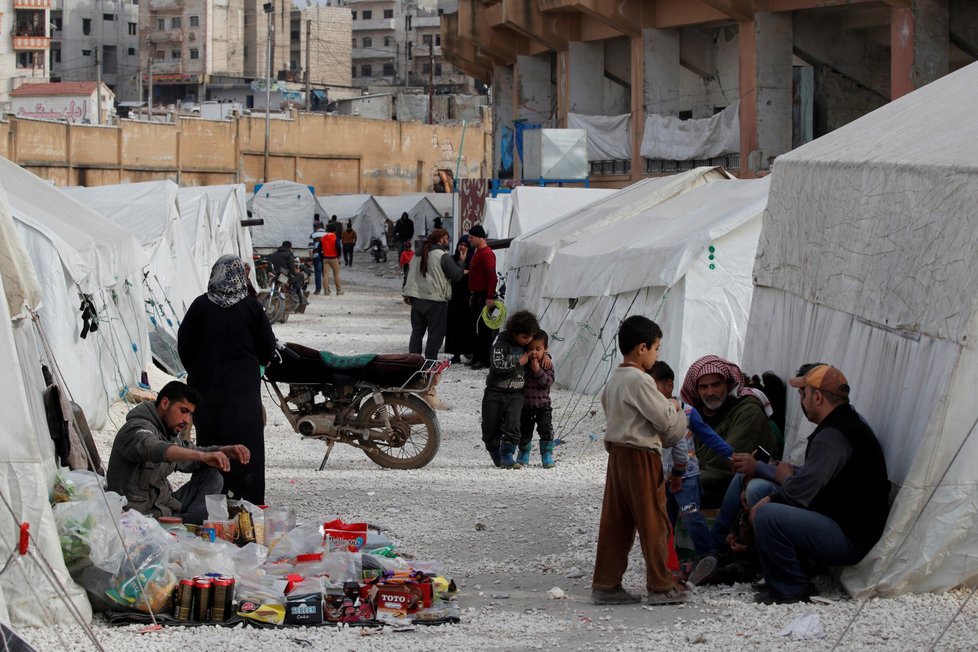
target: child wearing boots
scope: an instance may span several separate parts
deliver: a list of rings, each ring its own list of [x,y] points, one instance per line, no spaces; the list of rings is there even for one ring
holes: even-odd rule
[[[661,454],[663,446],[673,446],[681,441],[687,430],[687,419],[676,401],[662,395],[647,372],[657,360],[662,334],[660,327],[645,317],[634,315],[624,320],[619,328],[618,342],[624,361],[612,372],[600,399],[606,416],[605,446],[609,454],[592,583],[592,601],[596,604],[626,604],[638,602],[641,598],[626,591],[621,584],[637,529],[645,563],[649,605],[663,605],[684,602],[685,595],[674,588],[672,577],[667,565],[669,529]]]
[[[555,443],[552,422],[552,411],[550,395],[550,389],[554,381],[555,373],[548,351],[548,334],[541,329],[534,335],[527,348],[528,358],[523,394],[524,400],[520,420],[521,438],[517,462],[523,466],[528,466],[531,452],[533,431],[536,426],[540,441],[539,445],[542,465],[546,469],[554,468],[553,451]]]
[[[520,421],[523,404],[523,391],[525,379],[525,366],[530,358],[525,349],[540,328],[534,315],[527,311],[518,311],[507,320],[504,330],[499,333],[490,350],[490,366],[482,403],[482,437],[485,446],[495,466],[508,469],[522,468],[515,458],[521,440]]]

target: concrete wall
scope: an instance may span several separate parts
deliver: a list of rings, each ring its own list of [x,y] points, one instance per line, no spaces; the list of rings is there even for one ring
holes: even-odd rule
[[[10,122],[0,122],[0,155],[59,185],[97,185],[167,179],[185,186],[243,182],[250,189],[264,177],[264,119],[247,117],[224,122],[185,118],[172,125],[123,120],[118,127],[100,127],[11,118]],[[357,193],[396,195],[405,192],[429,191],[437,168],[455,169],[463,128],[372,120],[354,117],[299,113],[295,119],[271,121],[269,156],[269,179],[287,179],[314,186],[320,194]],[[487,177],[492,137],[488,126],[474,124],[468,126],[458,172],[461,177]]]
[[[692,118],[705,118],[714,115],[714,107],[727,107],[739,98],[739,71],[739,40],[736,28],[730,27],[715,28],[689,28],[682,31],[681,58],[684,64],[680,69],[680,88],[679,111],[692,111]]]

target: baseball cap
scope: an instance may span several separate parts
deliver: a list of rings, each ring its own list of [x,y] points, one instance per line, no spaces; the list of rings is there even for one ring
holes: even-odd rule
[[[487,234],[485,230],[482,225],[476,224],[469,229],[468,234],[475,237],[482,238],[486,238]]]
[[[808,372],[805,376],[790,378],[789,383],[792,387],[801,388],[807,386],[847,399],[850,392],[850,387],[844,374],[836,367],[829,365],[819,365]]]

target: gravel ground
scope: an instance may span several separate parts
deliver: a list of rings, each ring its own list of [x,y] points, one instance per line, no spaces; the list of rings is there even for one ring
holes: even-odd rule
[[[651,608],[647,606],[599,607],[587,602],[606,461],[600,442],[591,442],[587,433],[602,433],[603,416],[596,398],[554,389],[555,425],[565,443],[557,448],[557,468],[542,470],[535,450],[530,468],[508,472],[492,467],[480,441],[478,415],[485,375],[458,364],[445,373],[438,393],[454,409],[440,413],[442,446],[435,460],[422,470],[394,471],[380,468],[350,446],[336,446],[325,471],[317,471],[325,447],[321,442],[300,440],[267,395],[267,503],[293,505],[300,518],[316,519],[335,514],[349,520],[364,520],[384,526],[404,551],[418,558],[441,560],[459,585],[463,624],[401,632],[347,628],[232,629],[167,627],[157,633],[139,634],[139,627],[110,627],[97,615],[92,627],[105,650],[159,650],[316,649],[453,650],[591,649],[804,650],[973,650],[978,649],[978,601],[969,601],[970,591],[856,602],[826,584],[823,593],[832,603],[757,607],[749,587],[695,589],[687,605]],[[395,263],[373,264],[359,253],[355,268],[343,268],[345,296],[313,297],[308,311],[274,327],[279,338],[344,354],[406,351],[410,313],[399,297],[400,277]],[[21,631],[21,635],[40,650],[81,650],[93,647],[77,627]],[[778,632],[804,614],[817,614],[825,633],[815,640],[798,640]],[[639,593],[644,587],[643,564],[636,544],[625,580],[625,587]],[[97,434],[99,448],[107,461],[114,427]],[[127,407],[119,403],[112,411],[112,420],[121,424]],[[555,586],[568,595],[556,601],[546,594]],[[154,387],[166,379],[156,373]]]

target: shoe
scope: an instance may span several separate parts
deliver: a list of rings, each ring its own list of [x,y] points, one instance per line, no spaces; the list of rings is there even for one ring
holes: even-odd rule
[[[323,295],[328,296],[331,294],[330,291],[326,290],[328,291],[324,291]]]
[[[500,467],[501,462],[500,457],[498,450],[488,450],[490,456],[493,462],[496,467]]]
[[[687,597],[685,592],[673,588],[667,591],[661,592],[650,591],[646,600],[649,605],[660,606],[681,604],[686,601]]]
[[[337,296],[345,294],[344,291],[340,290],[337,290],[336,292]]]
[[[314,291],[314,295],[320,295],[321,293],[321,291],[322,290],[318,289]]]
[[[694,585],[699,586],[706,584],[715,574],[718,568],[719,564],[717,557],[710,555],[706,555],[699,560],[695,565],[687,578],[687,582]]]
[[[550,469],[555,467],[555,462],[553,458],[553,452],[555,445],[555,441],[546,441],[540,440],[540,448],[542,467],[545,469]]]
[[[522,466],[529,466],[531,449],[531,444],[528,444],[524,447],[520,446],[519,450],[519,454],[515,461]]]
[[[449,361],[453,364],[459,364],[461,363],[461,359],[459,355],[453,355]]]
[[[756,594],[754,599],[757,604],[771,605],[780,604],[788,604],[804,602],[806,603],[811,602],[811,597],[812,593],[808,592],[793,596],[783,596],[769,590],[762,590]]]
[[[593,588],[591,595],[592,602],[597,605],[612,605],[633,604],[641,602],[641,597],[636,595],[631,594],[619,586],[618,588],[611,590]]]
[[[449,411],[453,408],[451,405],[443,401],[436,393],[435,389],[430,390],[421,396],[425,400],[432,409],[440,411]]]
[[[506,443],[508,444],[501,444],[499,448],[499,456],[500,460],[499,467],[507,469],[521,469],[522,465],[517,462],[514,456],[517,451],[517,445]]]

